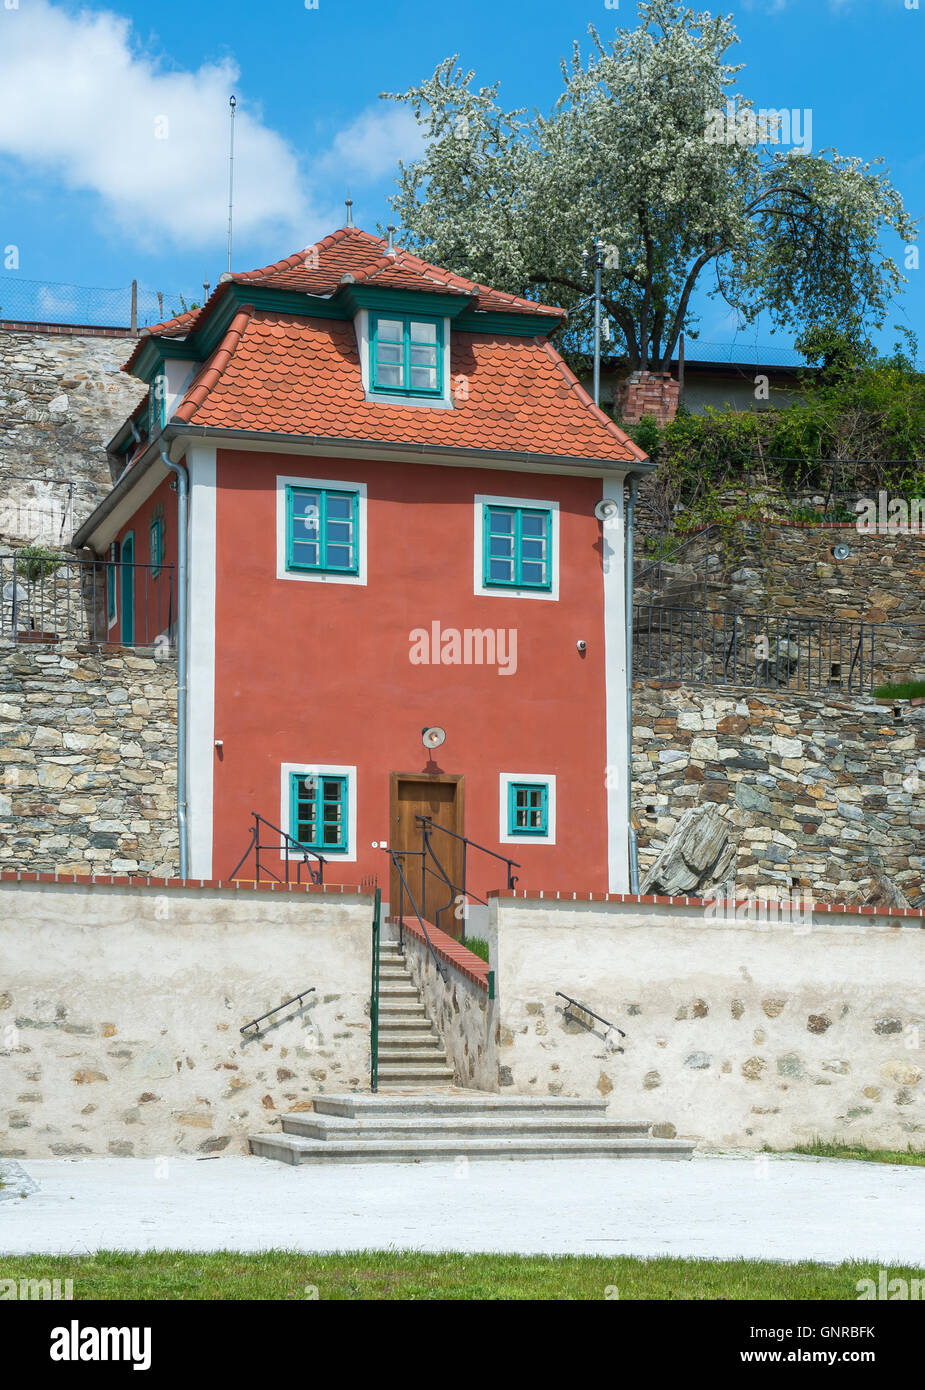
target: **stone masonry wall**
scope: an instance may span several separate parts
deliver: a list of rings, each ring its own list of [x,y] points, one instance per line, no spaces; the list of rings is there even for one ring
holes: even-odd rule
[[[278,1130],[281,1113],[310,1110],[315,1093],[368,1088],[371,903],[367,895],[313,889],[287,892],[227,888],[0,881],[0,1158],[100,1155],[134,1157],[246,1152],[248,1134]],[[242,1036],[245,1024],[313,986],[315,990]]]
[[[709,560],[706,602],[710,609],[772,614],[775,619],[817,617],[845,622],[877,623],[875,668],[879,682],[925,679],[925,534],[910,532],[893,535],[860,535],[852,525],[739,525],[725,542],[715,530],[690,543],[679,557],[679,568],[668,567],[662,589],[654,601],[659,605],[702,606],[704,561]],[[832,553],[836,546],[846,546],[849,555],[839,559]],[[640,587],[637,600],[648,603],[647,586]],[[652,562],[643,555],[638,570]]]
[[[500,1061],[513,1079],[514,1094],[603,1096],[613,1117],[648,1119],[658,1135],[694,1137],[706,1147],[787,1148],[819,1138],[877,1147],[921,1149],[925,1125],[925,1006],[921,984],[925,962],[925,933],[922,916],[819,911],[800,921],[723,918],[697,899],[577,901],[561,898],[493,899],[497,933],[496,977],[501,1014]],[[591,1030],[566,1017],[559,989],[626,1032],[623,1039],[592,1022]]]
[[[73,531],[107,492],[112,481],[104,446],[146,393],[143,384],[119,371],[134,346],[135,337],[0,330],[0,542],[67,544]]]
[[[176,667],[173,658],[157,658],[148,651],[64,644],[47,646],[0,643],[0,869],[77,873],[140,873],[168,877],[178,873],[176,810]]]
[[[879,879],[885,874],[915,907],[925,904],[925,708],[904,707],[901,719],[871,699],[683,686],[634,683],[633,776],[641,879],[655,860],[681,815],[691,806],[710,801],[721,807],[738,853],[735,882],[751,890],[778,896],[792,888],[811,892],[818,902],[860,903],[884,901]]]

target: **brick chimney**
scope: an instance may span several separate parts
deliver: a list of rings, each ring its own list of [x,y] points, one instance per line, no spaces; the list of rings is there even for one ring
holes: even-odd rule
[[[634,371],[617,387],[617,404],[623,421],[628,424],[637,424],[644,415],[653,416],[660,427],[672,421],[676,415],[679,399],[679,383],[667,372]]]

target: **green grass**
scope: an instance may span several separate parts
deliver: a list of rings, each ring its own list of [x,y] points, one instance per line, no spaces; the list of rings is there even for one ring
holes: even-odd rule
[[[925,681],[912,681],[894,684],[887,684],[874,689],[874,698],[885,699],[908,699],[925,697]]]
[[[829,1142],[815,1139],[812,1143],[795,1147],[791,1152],[818,1157],[849,1159],[871,1162],[919,1166],[925,1166],[925,1151],[908,1148],[904,1150],[869,1149],[864,1146],[841,1141]]]
[[[385,1251],[308,1256],[277,1250],[253,1255],[222,1251],[205,1254],[165,1251],[141,1253],[101,1252],[94,1256],[0,1257],[0,1279],[73,1279],[74,1300],[306,1300],[316,1288],[319,1300],[603,1300],[618,1295],[620,1300],[856,1300],[858,1280],[877,1277],[877,1265],[857,1261],[831,1266],[812,1263],[588,1257],[557,1257]],[[890,1267],[893,1277],[922,1278],[921,1269]]]
[[[487,940],[477,937],[471,937],[467,936],[463,944],[471,951],[487,963],[489,962],[489,948]]]

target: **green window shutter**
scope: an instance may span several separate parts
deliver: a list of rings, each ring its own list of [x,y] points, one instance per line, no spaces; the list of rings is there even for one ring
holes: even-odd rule
[[[288,486],[286,492],[286,569],[357,575],[359,551],[359,495],[356,491]]]
[[[382,314],[370,315],[370,384],[373,391],[410,396],[443,396],[443,321],[435,318],[420,318],[407,314]]]
[[[150,573],[152,578],[156,578],[161,571],[164,558],[164,522],[161,517],[157,516],[151,519],[149,530],[150,562]]]
[[[483,582],[485,586],[498,587],[550,589],[552,585],[552,518],[549,509],[525,508],[484,504],[483,509]]]
[[[520,783],[510,782],[508,786],[508,835],[529,835],[544,836],[548,835],[548,807],[549,789],[547,783]]]
[[[290,836],[306,848],[322,853],[326,851],[346,851],[348,847],[348,777],[293,773],[290,776]]]

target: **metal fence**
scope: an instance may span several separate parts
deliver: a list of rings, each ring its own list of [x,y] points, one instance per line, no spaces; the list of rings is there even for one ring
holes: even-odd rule
[[[137,281],[117,288],[87,287],[64,283],[25,279],[15,275],[2,275],[0,279],[0,321],[63,324],[86,326],[135,328],[157,323],[181,312],[193,302],[202,303],[203,290],[182,294],[176,291],[165,292],[138,287]]]
[[[43,557],[21,553],[0,555],[0,638],[21,643],[53,643],[64,640],[155,647],[167,652],[174,647],[176,611],[173,567],[89,561],[70,557]]]
[[[874,688],[879,624],[811,617],[796,617],[640,604],[634,606],[634,676],[643,679],[676,679],[698,684],[748,686],[768,689],[785,688],[798,692],[824,690],[866,695]]]

